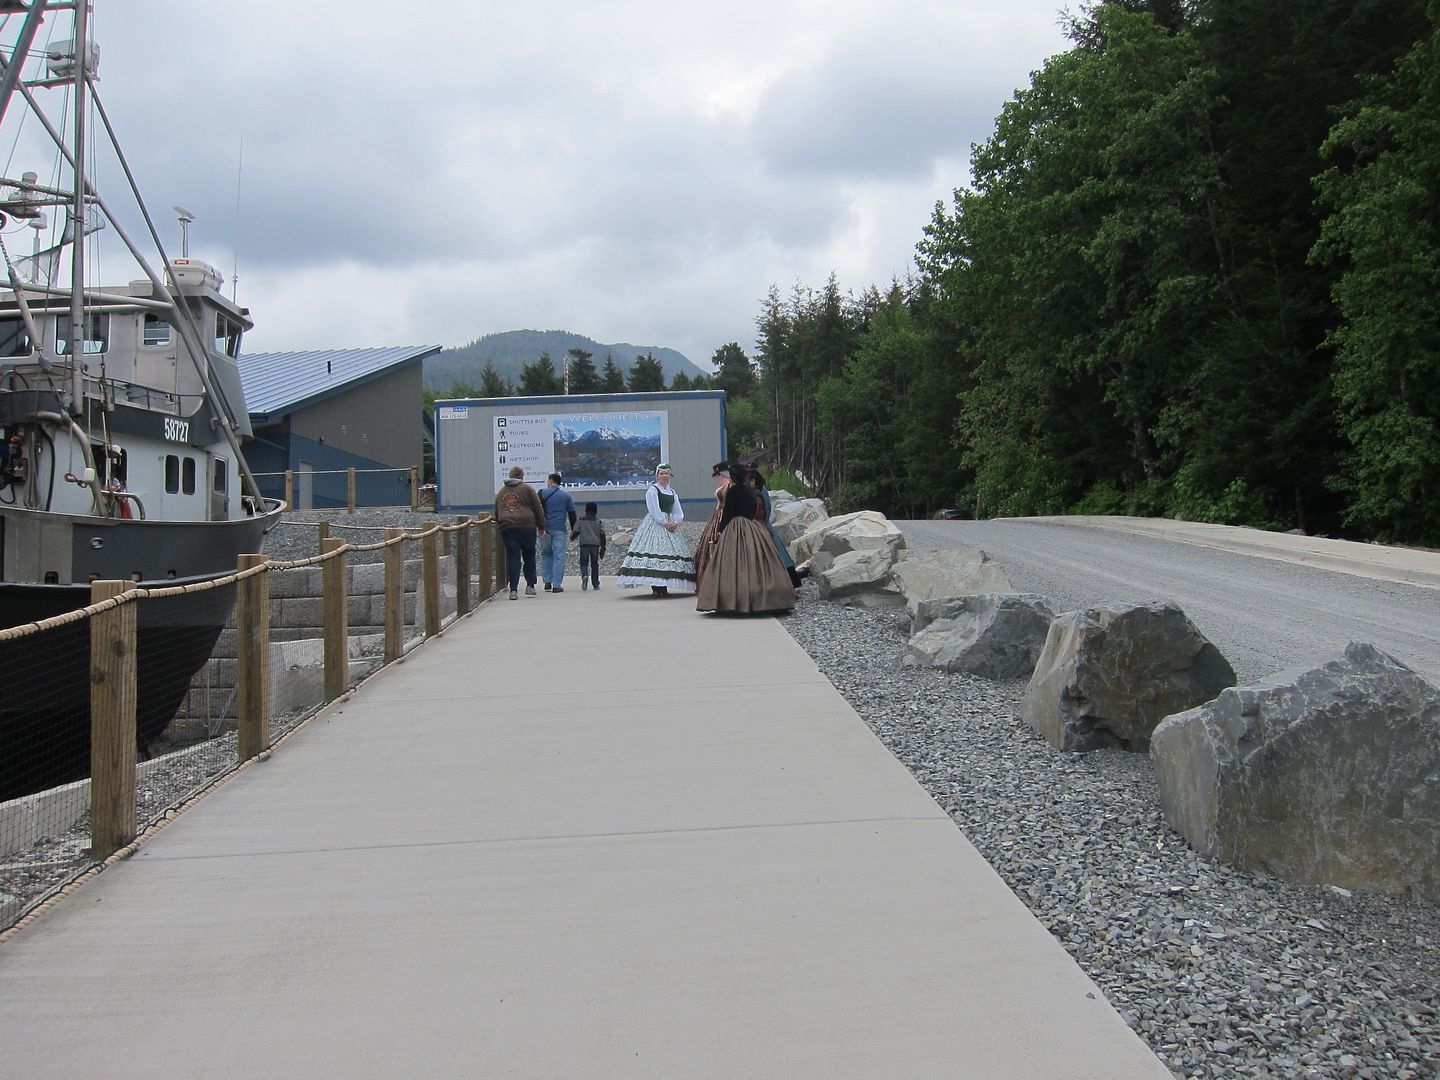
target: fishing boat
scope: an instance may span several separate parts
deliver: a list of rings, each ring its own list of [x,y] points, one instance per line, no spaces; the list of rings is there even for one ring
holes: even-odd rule
[[[205,581],[233,572],[240,553],[256,552],[285,507],[262,496],[240,450],[251,433],[237,365],[242,335],[253,326],[247,311],[223,295],[223,278],[214,268],[188,255],[190,214],[180,209],[181,252],[170,257],[132,180],[123,215],[94,185],[94,164],[103,143],[125,177],[132,177],[97,92],[97,50],[90,37],[88,3],[0,0],[0,134],[22,118],[46,131],[63,164],[47,184],[34,171],[0,178],[0,248],[6,281],[0,283],[0,629],[42,620],[89,604],[94,580],[129,580],[149,589]],[[89,636],[84,623],[0,642],[0,801],[86,775],[89,763]],[[234,591],[218,589],[138,605],[137,738],[143,750],[164,731],[230,615]],[[123,285],[90,284],[87,252],[102,231],[122,242],[137,270]],[[41,251],[37,227],[30,254],[14,254],[31,225],[51,221],[56,241]],[[143,248],[132,239],[127,223],[143,222],[150,242]]]

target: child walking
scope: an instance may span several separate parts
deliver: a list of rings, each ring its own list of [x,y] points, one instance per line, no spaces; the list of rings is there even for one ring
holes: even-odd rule
[[[598,505],[594,502],[586,502],[583,516],[577,520],[570,538],[577,539],[579,544],[581,590],[599,589],[599,565],[606,553],[606,534],[603,524],[598,516]]]

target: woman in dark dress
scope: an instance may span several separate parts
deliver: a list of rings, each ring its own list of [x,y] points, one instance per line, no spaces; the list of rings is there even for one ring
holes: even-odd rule
[[[766,480],[753,461],[745,463],[750,475],[750,482],[761,501],[763,510],[763,520],[773,539],[777,552],[794,588],[798,590],[801,583],[801,577],[797,571],[795,562],[785,543],[772,523],[773,506]]]
[[[715,507],[702,532],[694,554],[694,559],[697,575],[697,581],[703,578],[715,546],[718,542],[719,524],[723,512],[725,492],[730,485],[730,463],[722,461],[712,467],[712,478],[717,484],[715,492]]]
[[[746,614],[787,612],[793,608],[795,593],[763,518],[763,504],[749,482],[748,470],[739,465],[730,467],[731,484],[725,491],[716,544],[698,591],[697,610],[707,612]]]

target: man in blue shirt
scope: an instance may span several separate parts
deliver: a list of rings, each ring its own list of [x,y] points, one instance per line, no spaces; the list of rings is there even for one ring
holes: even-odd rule
[[[541,574],[545,591],[558,593],[563,592],[563,581],[569,532],[575,525],[577,517],[573,499],[561,486],[561,474],[551,473],[548,477],[546,486],[539,494],[545,517],[545,529],[541,542]]]

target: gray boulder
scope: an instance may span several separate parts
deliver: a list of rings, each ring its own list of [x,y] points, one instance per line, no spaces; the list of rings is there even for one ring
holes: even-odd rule
[[[776,494],[772,493],[773,508],[771,522],[783,541],[789,545],[811,528],[827,520],[829,516],[823,500],[815,498],[800,500],[780,501]]]
[[[1393,891],[1413,886],[1440,895],[1440,690],[1373,645],[1352,642],[1340,656],[1315,668],[1276,676],[1263,686],[1227,689],[1211,703],[1167,718],[1153,733],[1150,752],[1157,771],[1165,817],[1196,851],[1230,865],[1294,882]]]
[[[811,562],[811,575],[816,578],[820,598],[853,606],[870,607],[899,607],[903,602],[902,596],[890,585],[890,578],[893,556],[887,547],[877,547],[847,552],[831,557],[828,552],[822,552]],[[817,572],[814,565],[823,561],[820,556],[834,559],[824,569]]]
[[[918,628],[912,634],[903,660],[906,665],[937,667],[951,673],[966,673],[993,680],[1027,678],[1031,677],[1046,640],[1053,614],[1043,599],[1035,595],[1007,593],[974,595],[919,601],[913,625]]]
[[[861,511],[828,519],[809,529],[792,544],[788,544],[792,555],[798,563],[808,560],[818,551],[826,551],[837,556],[856,550],[882,548],[887,550],[892,561],[906,545],[903,535],[884,515],[873,511]]]
[[[924,601],[984,594],[1010,593],[1014,590],[1002,568],[981,549],[968,547],[925,553],[905,553],[905,558],[897,559],[892,570],[892,583],[903,599],[913,621],[918,605]]]
[[[1232,666],[1173,603],[1157,601],[1129,607],[1092,608],[1060,615],[1053,622],[1022,703],[1022,718],[1056,749],[1075,751],[1116,748],[1139,752],[1147,751],[1152,730],[1168,715],[1205,703],[1236,682]]]

